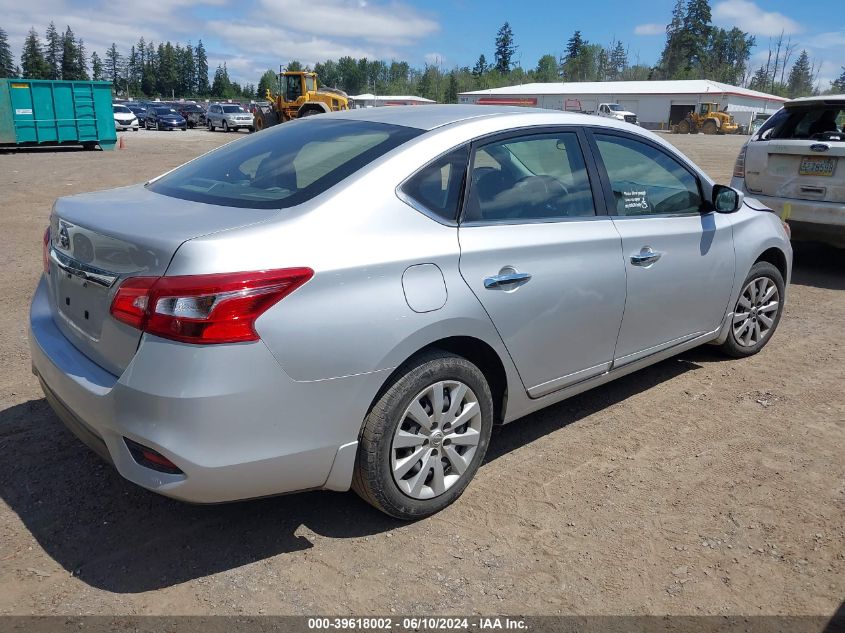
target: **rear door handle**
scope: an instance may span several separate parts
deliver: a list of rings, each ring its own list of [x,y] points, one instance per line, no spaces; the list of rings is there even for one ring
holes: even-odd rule
[[[512,286],[521,285],[528,282],[532,277],[530,273],[509,272],[506,273],[484,278],[484,287],[487,289],[506,288]]]
[[[646,267],[656,262],[661,258],[663,253],[657,252],[651,249],[651,247],[647,246],[642,248],[640,252],[631,256],[631,263],[636,266],[641,266]]]

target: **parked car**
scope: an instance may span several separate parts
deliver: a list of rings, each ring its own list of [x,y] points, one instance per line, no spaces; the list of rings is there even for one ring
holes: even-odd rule
[[[147,110],[145,121],[145,129],[169,130],[180,129],[183,131],[187,131],[187,121],[177,112],[172,108],[168,106],[157,106]]]
[[[206,125],[206,114],[204,109],[200,105],[193,103],[185,103],[180,105],[177,109],[179,113],[186,121],[189,128],[192,128]]]
[[[771,115],[765,114],[759,115],[758,113],[750,123],[748,127],[747,133],[750,135],[755,135],[766,121],[770,118]]]
[[[254,131],[254,119],[253,115],[238,104],[211,104],[208,109],[207,115],[207,126],[209,131],[214,131],[219,127],[223,132],[227,132],[231,130],[246,129],[251,132]]]
[[[786,102],[784,107],[770,117],[740,150],[734,169],[732,186],[774,210],[789,222],[795,240],[817,240],[845,249],[845,141],[845,94],[801,98]]]
[[[139,123],[137,118],[133,111],[125,105],[117,104],[113,104],[113,113],[116,130],[129,130],[138,131],[139,127]]]
[[[139,123],[139,126],[144,126],[144,122],[146,114],[146,108],[140,105],[136,104],[125,104],[135,115]]]
[[[468,485],[484,459],[493,428],[706,342],[734,357],[756,354],[771,340],[783,312],[793,253],[779,217],[746,202],[740,192],[714,182],[673,147],[652,133],[610,119],[523,108],[436,106],[360,109],[294,121],[225,145],[143,185],[58,199],[44,241],[44,270],[31,305],[30,338],[33,366],[48,400],[64,422],[129,480],[162,494],[195,502],[221,502],[308,489],[354,490],[379,509],[402,520],[426,516],[452,503]]]
[[[601,103],[598,108],[597,115],[601,117],[610,118],[634,124],[638,124],[637,115],[630,111],[626,110],[620,105],[616,103]]]

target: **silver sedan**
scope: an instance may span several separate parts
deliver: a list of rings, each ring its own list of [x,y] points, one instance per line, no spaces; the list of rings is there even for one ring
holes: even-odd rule
[[[61,198],[56,202],[44,241],[44,269],[31,306],[31,361],[49,402],[66,425],[131,481],[165,495],[194,502],[221,502],[308,489],[353,490],[391,516],[409,519],[431,515],[460,497],[484,459],[493,428],[706,342],[735,357],[754,355],[771,340],[782,314],[793,254],[783,224],[773,212],[733,189],[718,185],[658,136],[625,122],[558,112],[473,106],[360,109],[290,122],[228,144],[144,185]]]

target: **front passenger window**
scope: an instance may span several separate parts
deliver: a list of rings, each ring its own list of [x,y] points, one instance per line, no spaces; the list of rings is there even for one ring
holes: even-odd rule
[[[606,169],[615,200],[615,216],[642,216],[668,214],[699,214],[701,209],[702,200],[697,179],[683,166],[665,153],[645,143],[621,136],[596,134],[595,136],[601,159]]]

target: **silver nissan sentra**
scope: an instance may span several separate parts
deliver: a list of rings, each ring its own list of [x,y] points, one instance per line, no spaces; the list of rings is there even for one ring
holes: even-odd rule
[[[484,458],[493,428],[698,345],[712,342],[734,358],[755,354],[771,340],[783,311],[793,254],[782,221],[762,204],[712,180],[659,136],[621,121],[550,111],[482,106],[428,106],[355,110],[290,122],[223,146],[143,185],[62,198],[56,201],[44,240],[44,269],[31,306],[32,366],[52,407],[69,428],[131,481],[162,494],[193,502],[221,502],[309,489],[353,490],[386,513],[406,520],[429,515],[452,503],[467,486]]]

